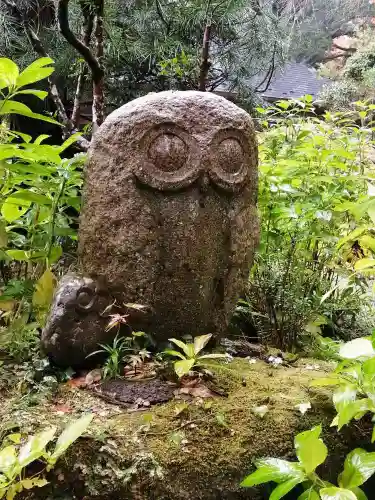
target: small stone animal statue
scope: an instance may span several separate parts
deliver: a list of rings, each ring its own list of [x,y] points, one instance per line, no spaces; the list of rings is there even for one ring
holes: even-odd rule
[[[112,299],[119,308],[126,302],[144,304],[152,311],[148,316],[151,332],[160,343],[172,337],[210,333],[219,337],[226,329],[237,300],[246,285],[255,247],[258,241],[257,192],[257,145],[252,120],[246,112],[227,100],[212,93],[167,91],[138,98],[115,111],[107,118],[93,139],[86,168],[82,212],[79,231],[79,263],[82,279],[107,283],[107,302],[98,301],[93,309],[83,311],[59,305],[70,282],[64,279],[59,286],[47,325],[42,336],[44,348],[51,357],[60,364],[83,361],[89,349],[95,350],[96,343],[104,341],[103,322],[97,307],[105,309]]]

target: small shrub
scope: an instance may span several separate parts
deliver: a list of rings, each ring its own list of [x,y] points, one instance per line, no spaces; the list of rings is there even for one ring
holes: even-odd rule
[[[359,102],[355,103],[350,113],[326,113],[324,120],[315,118],[311,95],[295,102],[278,102],[274,108],[258,109],[263,118],[264,131],[260,136],[260,172],[259,203],[262,225],[260,245],[250,277],[248,296],[248,317],[260,339],[285,349],[295,348],[306,336],[306,331],[345,339],[367,333],[373,318],[363,321],[363,313],[371,308],[371,295],[366,276],[375,273],[375,259],[370,258],[375,250],[375,242],[370,229],[372,222],[375,189],[369,179],[372,175],[372,165],[366,152],[371,138],[371,130],[365,125],[372,115],[374,106]],[[240,308],[244,319],[244,303]]]
[[[324,86],[319,95],[319,100],[321,100],[324,107],[331,110],[338,111],[344,111],[351,107],[351,103],[362,97],[362,91],[358,83],[350,79],[343,79],[331,83],[330,85]]]

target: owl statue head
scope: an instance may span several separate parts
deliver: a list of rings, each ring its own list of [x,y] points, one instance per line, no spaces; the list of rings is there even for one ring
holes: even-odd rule
[[[90,165],[97,164],[106,157],[109,170],[114,173],[114,183],[129,174],[134,176],[140,184],[164,192],[180,190],[192,186],[198,181],[209,182],[228,193],[238,192],[248,185],[256,187],[257,169],[257,149],[252,121],[247,113],[230,102],[214,94],[191,91],[181,92],[170,91],[158,93],[153,93],[135,100],[120,108],[109,116],[92,144]],[[122,171],[119,177],[119,163]]]

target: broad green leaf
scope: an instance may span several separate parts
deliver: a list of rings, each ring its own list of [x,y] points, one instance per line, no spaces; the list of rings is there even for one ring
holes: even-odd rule
[[[294,488],[295,486],[303,481],[303,479],[299,478],[292,478],[285,482],[278,485],[272,492],[269,498],[269,500],[278,500],[282,498]]]
[[[40,145],[44,141],[51,137],[52,136],[45,134],[41,134],[43,135],[40,135],[35,139],[34,144]]]
[[[318,466],[324,462],[327,456],[328,452],[327,448],[320,437],[321,431],[321,426],[319,425],[308,431],[303,432],[297,435],[294,441],[297,456],[307,475],[308,474],[312,473]]]
[[[351,491],[347,489],[332,487],[328,488],[324,488],[320,490],[320,495],[322,500],[357,500],[357,498],[355,494]]]
[[[35,460],[43,456],[46,452],[45,448],[50,441],[54,438],[56,431],[56,427],[51,427],[45,431],[35,435],[36,436],[30,436],[26,444],[20,449],[18,459],[19,465],[23,468],[30,464]]]
[[[6,101],[4,102],[0,101],[0,115],[17,114],[31,118],[40,120],[60,126],[63,126],[59,122],[47,116],[32,112],[30,108],[24,104],[16,101]]]
[[[9,100],[7,101],[0,101],[0,115],[13,114],[13,113],[18,114],[24,115],[26,112],[26,117],[28,114],[32,114],[32,110],[26,105],[23,103],[15,101]]]
[[[212,337],[212,334],[206,334],[208,335],[203,335],[195,337],[194,340],[194,354],[197,355],[207,344]]]
[[[363,338],[358,338],[351,341],[347,342],[340,347],[339,354],[341,358],[348,359],[352,359],[367,358],[375,356],[375,351],[370,340]],[[375,264],[375,258],[374,261]]]
[[[0,471],[7,476],[10,477],[12,476],[12,470],[17,460],[16,449],[14,445],[11,445],[4,448],[0,451]]]
[[[6,439],[11,441],[16,444],[20,444],[21,442],[22,435],[19,433],[15,433],[7,435]]]
[[[374,253],[375,251],[375,238],[372,237],[368,235],[365,235],[361,237],[359,241],[362,248],[366,248],[371,249]]]
[[[26,68],[21,73],[17,79],[17,86],[22,87],[41,80],[51,75],[54,71],[54,67],[46,67],[52,64],[55,64],[53,60],[47,57],[43,57],[38,59],[32,63]]]
[[[39,194],[29,190],[19,190],[11,194],[12,201],[13,200],[17,200],[21,202],[34,202],[40,205],[52,205],[52,200],[46,196],[41,194]]]
[[[23,215],[27,212],[30,207],[32,202],[28,200],[22,200],[9,196],[2,205],[1,210],[1,215],[5,218],[7,222],[13,222],[19,219]]]
[[[244,479],[241,484],[242,487],[250,487],[271,481],[278,483],[282,483],[290,480],[291,479],[297,479],[302,481],[306,479],[305,474],[300,464],[276,458],[260,459],[256,462],[257,470]]]
[[[18,94],[25,95],[33,95],[41,100],[46,100],[44,99],[48,96],[48,92],[40,90],[26,89],[28,90],[24,90],[18,91],[13,95],[20,95]]]
[[[320,497],[318,493],[311,487],[305,491],[299,496],[297,500],[320,500]]]
[[[20,261],[29,261],[30,257],[27,252],[26,252],[23,250],[9,250],[5,253],[13,260]]]
[[[338,376],[332,375],[329,377],[319,378],[312,381],[310,385],[315,387],[324,386],[329,386],[338,385],[342,383],[342,379]]]
[[[28,134],[27,134],[17,131],[18,132],[14,132],[15,136],[22,138],[25,143],[29,143],[32,139],[32,136]]]
[[[186,359],[183,355],[183,354],[177,351],[173,350],[164,350],[163,353],[166,354],[176,357],[180,357],[179,358],[184,360]]]
[[[6,490],[6,500],[13,500],[16,496],[18,492],[22,491],[22,487],[21,485],[21,490],[19,490],[19,483],[14,483],[10,485],[9,485]]]
[[[363,449],[357,448],[348,454],[345,460],[344,469],[339,478],[339,487],[350,489],[360,486],[370,478],[375,473],[375,452],[367,452]]]
[[[343,385],[336,389],[333,395],[333,402],[337,410],[345,404],[350,403],[356,400],[357,390],[355,385],[347,383],[346,385]]]
[[[87,429],[91,423],[94,417],[94,414],[88,414],[83,416],[79,419],[68,426],[62,433],[59,437],[57,441],[55,449],[51,457],[51,463],[56,462],[59,457],[67,450],[69,446],[81,436]]]
[[[226,359],[227,357],[227,355],[226,354],[216,353],[210,353],[212,354],[203,355],[198,357],[199,361],[201,359]]]
[[[354,487],[356,488],[350,488],[351,490],[356,496],[358,500],[368,500],[367,496],[363,491],[363,490],[358,487]]]
[[[375,374],[375,357],[373,357],[363,362],[362,367],[362,371],[365,376],[365,378],[368,377],[373,377]]]
[[[368,258],[364,258],[362,259],[361,259],[356,262],[354,267],[356,271],[359,271],[370,268],[374,268],[375,266],[375,259]]]
[[[39,322],[43,325],[45,320],[46,315],[52,302],[54,292],[56,285],[56,278],[52,272],[48,268],[39,279],[36,284],[32,299],[32,303],[36,311],[38,318]]]
[[[194,355],[194,351],[191,356],[191,348],[188,347],[189,345],[190,344],[186,344],[182,341],[178,339],[172,338],[168,339],[168,340],[176,345],[181,349],[182,349],[185,354],[189,357],[193,357]]]
[[[179,378],[189,373],[189,372],[193,367],[195,363],[195,359],[193,357],[192,359],[188,359],[174,362],[174,367],[175,371]]]
[[[28,490],[33,488],[36,487],[43,487],[50,483],[45,479],[36,477],[36,478],[25,479],[21,481],[21,485],[22,485],[24,489]]]
[[[366,398],[367,399],[362,399],[351,402],[341,405],[339,405],[338,409],[338,413],[337,426],[339,431],[344,425],[346,425],[354,418],[359,414],[366,412],[373,409],[373,406],[371,400]]]
[[[19,73],[19,69],[17,65],[11,60],[6,58],[0,58],[0,90],[7,87],[15,87],[16,83]]]
[[[63,251],[61,246],[59,245],[53,245],[51,249],[48,261],[49,265],[51,265],[55,263],[61,258]]]
[[[65,150],[71,145],[75,143],[81,136],[82,138],[82,134],[78,133],[76,133],[72,135],[67,139],[66,139],[59,149],[59,153],[63,152]]]

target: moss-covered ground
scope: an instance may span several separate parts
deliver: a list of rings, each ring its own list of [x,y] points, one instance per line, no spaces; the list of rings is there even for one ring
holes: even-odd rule
[[[228,389],[229,396],[202,400],[196,398],[177,416],[182,401],[174,400],[141,412],[132,412],[105,402],[86,390],[62,386],[55,397],[44,400],[35,399],[32,406],[27,398],[11,397],[3,399],[0,410],[0,416],[3,426],[18,424],[24,431],[36,431],[51,424],[63,427],[65,423],[87,411],[95,412],[95,418],[88,434],[74,444],[65,458],[60,461],[49,477],[50,485],[36,492],[34,498],[75,498],[182,500],[268,498],[268,488],[244,490],[239,487],[240,480],[254,469],[253,462],[257,457],[270,456],[294,459],[293,438],[295,434],[321,422],[324,430],[324,439],[330,451],[330,458],[320,472],[323,477],[334,481],[341,468],[347,451],[370,441],[367,422],[346,429],[339,434],[329,425],[334,415],[329,390],[310,388],[310,381],[323,375],[332,368],[328,363],[305,359],[300,360],[292,367],[273,367],[260,360],[251,365],[248,360],[235,359],[227,369],[218,371],[218,381]],[[303,415],[296,405],[311,402],[311,408]],[[262,416],[255,409],[266,405],[268,412]]]

